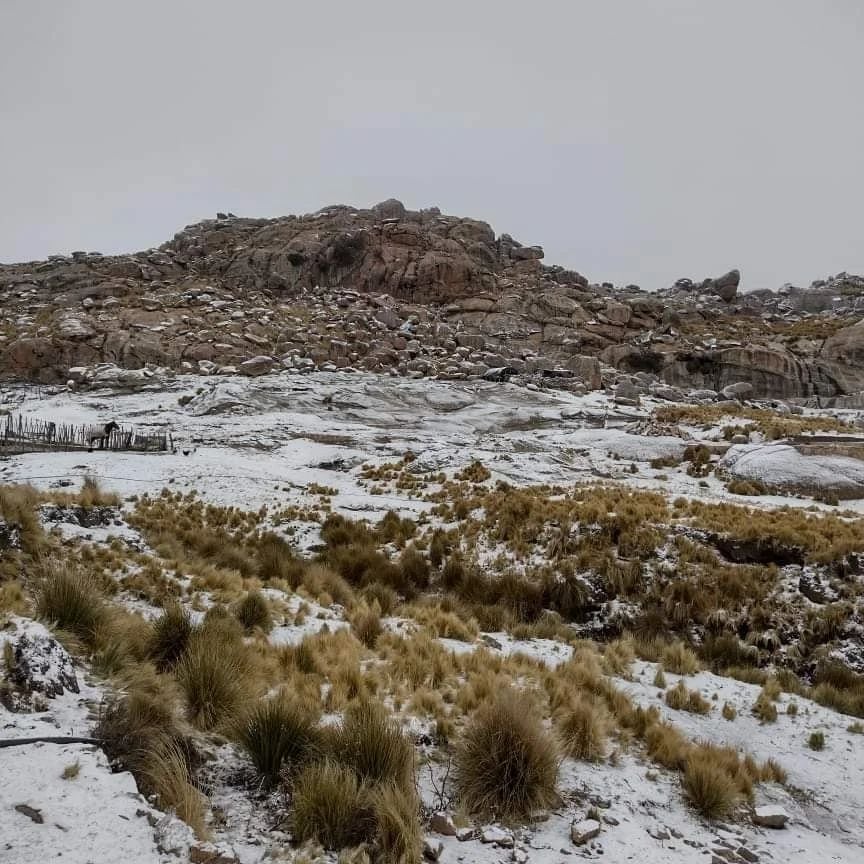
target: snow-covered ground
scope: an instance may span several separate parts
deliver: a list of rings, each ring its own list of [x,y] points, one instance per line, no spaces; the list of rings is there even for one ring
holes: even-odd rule
[[[680,459],[687,444],[716,438],[716,430],[693,430],[694,439],[638,434],[627,427],[645,420],[658,402],[644,398],[642,408],[618,408],[602,390],[579,396],[560,391],[533,391],[510,384],[417,380],[367,374],[323,373],[304,375],[286,373],[254,379],[182,377],[158,390],[118,395],[105,391],[78,393],[12,388],[3,393],[3,408],[13,413],[70,423],[104,423],[111,419],[147,431],[171,431],[176,448],[174,453],[75,452],[19,455],[0,463],[0,482],[29,482],[41,489],[69,481],[77,484],[87,472],[123,496],[157,492],[166,486],[181,492],[195,489],[210,502],[250,509],[297,504],[309,483],[334,489],[333,509],[349,514],[379,515],[388,509],[416,515],[431,505],[390,488],[373,496],[357,482],[361,465],[397,461],[409,449],[418,456],[411,470],[418,472],[455,471],[479,458],[497,478],[513,484],[569,484],[610,480],[675,496],[754,503],[754,499],[730,494],[719,477],[689,477],[683,468],[650,468],[653,459]],[[758,500],[762,506],[811,506],[811,499],[766,495]],[[864,512],[864,499],[844,502],[846,508]]]

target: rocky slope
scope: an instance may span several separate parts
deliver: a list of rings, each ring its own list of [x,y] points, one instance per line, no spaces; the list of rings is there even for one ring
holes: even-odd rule
[[[366,210],[334,205],[311,215],[251,220],[223,214],[184,229],[159,248],[119,257],[83,252],[25,264],[0,265],[0,375],[46,382],[120,380],[135,383],[159,369],[207,374],[239,371],[253,375],[277,369],[352,368],[452,379],[498,374],[555,378],[559,386],[595,388],[618,381],[642,389],[667,385],[715,390],[745,381],[759,398],[838,400],[851,408],[862,402],[864,387],[864,279],[843,274],[804,290],[786,286],[778,292],[739,293],[739,272],[697,282],[682,278],[670,289],[656,293],[590,282],[577,272],[543,264],[543,249],[521,244],[480,221],[443,215],[437,208],[412,212],[393,199]]]

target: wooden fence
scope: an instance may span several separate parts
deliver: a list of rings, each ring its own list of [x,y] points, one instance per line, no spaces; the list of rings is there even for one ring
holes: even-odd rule
[[[0,418],[0,454],[101,449],[116,451],[163,452],[173,449],[173,441],[170,433],[145,434],[137,432],[134,428],[118,427],[103,438],[105,425],[75,425],[10,415]]]

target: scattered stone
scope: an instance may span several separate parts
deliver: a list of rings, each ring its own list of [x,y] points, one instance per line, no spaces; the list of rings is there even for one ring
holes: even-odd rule
[[[580,821],[572,823],[570,831],[571,839],[573,843],[580,846],[595,838],[600,834],[601,828],[601,823],[594,819],[585,819]]]
[[[265,355],[259,355],[244,361],[239,365],[238,370],[242,375],[253,377],[268,374],[272,371],[275,361],[272,357]]]
[[[195,844],[189,849],[189,858],[190,864],[239,864],[240,859],[233,851],[228,849],[221,844],[217,846],[211,843]]]
[[[440,811],[433,814],[430,820],[430,829],[436,833],[445,836],[457,836],[457,829],[451,815]]]
[[[502,848],[513,848],[515,841],[512,833],[497,826],[491,826],[483,829],[480,839],[483,844],[494,844]]]
[[[789,817],[786,811],[780,805],[766,805],[755,809],[753,817],[754,824],[763,827],[775,829],[784,829]]]
[[[430,862],[438,862],[443,852],[444,847],[442,843],[433,844],[429,839],[424,839],[422,853],[423,859]]]
[[[31,819],[35,824],[43,824],[44,820],[41,814],[41,811],[26,804],[18,804],[13,808],[19,813]]]

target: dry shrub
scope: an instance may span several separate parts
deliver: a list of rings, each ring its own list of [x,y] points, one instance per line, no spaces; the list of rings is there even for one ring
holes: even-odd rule
[[[429,563],[425,556],[412,544],[404,549],[399,558],[399,565],[402,575],[403,583],[411,586],[416,590],[424,589],[429,586],[430,572]],[[402,591],[408,596],[410,592]]]
[[[317,724],[318,718],[308,705],[286,695],[275,697],[259,701],[237,727],[237,740],[250,758],[265,786],[272,786],[277,780],[285,767],[294,768],[319,751],[321,741]]]
[[[105,621],[105,608],[96,582],[87,573],[77,572],[56,560],[43,563],[44,574],[37,590],[37,613],[44,619],[60,628],[71,632],[86,644],[93,645],[98,627]]]
[[[95,732],[109,758],[137,774],[141,771],[147,756],[163,738],[178,741],[184,739],[177,715],[178,690],[171,678],[157,674],[156,669],[146,663],[125,672],[118,682],[122,696],[111,699],[102,707]]]
[[[189,718],[199,729],[210,730],[226,722],[234,722],[249,697],[251,688],[250,675],[252,671],[249,654],[241,641],[234,637],[231,629],[215,619],[207,622],[191,636],[185,653],[175,669],[175,675],[186,697]]]
[[[256,629],[259,629],[266,633],[272,628],[272,617],[269,604],[265,597],[258,591],[250,591],[235,606],[234,613],[246,633],[250,633]]]
[[[567,706],[556,713],[556,723],[567,755],[580,760],[595,762],[604,758],[606,742],[612,725],[610,716],[604,706],[594,699],[583,697],[574,697]]]
[[[149,657],[154,663],[159,671],[171,670],[180,659],[187,646],[194,629],[189,612],[179,603],[175,601],[166,605],[162,615],[154,622],[148,650]]]
[[[303,586],[312,597],[319,597],[325,594],[332,598],[337,603],[343,606],[349,605],[353,599],[354,593],[351,587],[343,577],[330,568],[318,563],[311,563],[306,568],[303,574],[302,581]]]
[[[814,731],[809,735],[808,744],[809,749],[816,751],[820,751],[824,749],[825,745],[825,734],[821,731]]]
[[[362,589],[362,596],[370,606],[377,603],[382,615],[390,615],[396,607],[399,601],[397,593],[391,588],[385,585],[378,583],[371,583]]]
[[[525,817],[533,811],[550,808],[557,800],[557,780],[559,757],[554,741],[543,727],[532,704],[523,696],[512,690],[503,690],[492,700],[481,706],[470,719],[457,750],[455,762],[457,788],[461,801],[470,812],[505,818]]]
[[[0,584],[0,613],[24,615],[28,613],[29,609],[29,605],[24,593],[22,585],[16,581]]]

